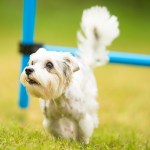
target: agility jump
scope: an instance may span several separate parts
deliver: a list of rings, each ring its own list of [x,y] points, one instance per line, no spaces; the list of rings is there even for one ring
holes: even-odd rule
[[[20,45],[20,52],[22,53],[21,68],[21,73],[26,66],[27,66],[29,59],[30,54],[34,53],[37,49],[42,47],[50,51],[66,52],[70,52],[73,56],[78,56],[78,49],[76,48],[60,46],[51,46],[43,44],[35,43],[34,40],[35,23],[36,11],[36,0],[24,0],[23,7],[23,20],[22,37]],[[133,65],[149,67],[150,65],[150,55],[144,55],[140,54],[128,53],[119,52],[109,51],[108,54],[109,59],[109,63],[112,63]],[[20,84],[19,95],[19,106],[22,108],[27,108],[28,106],[28,104],[29,98],[25,88],[22,84]]]

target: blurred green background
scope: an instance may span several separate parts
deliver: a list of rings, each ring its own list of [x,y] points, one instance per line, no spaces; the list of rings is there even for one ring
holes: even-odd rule
[[[142,148],[146,149],[149,147],[150,131],[149,129],[150,125],[150,70],[149,68],[130,66],[108,64],[110,65],[95,69],[95,73],[99,90],[98,96],[101,106],[99,113],[100,119],[100,127],[94,135],[92,141],[94,145],[101,143],[103,149],[106,145],[109,149],[114,146],[119,149],[121,145],[125,145],[126,144],[136,149]],[[150,1],[146,0],[128,0],[124,1],[116,0],[65,0],[38,0],[38,5],[36,21],[35,41],[55,45],[71,46],[76,47],[76,32],[80,27],[80,21],[83,10],[92,6],[97,5],[105,6],[109,9],[110,13],[117,16],[120,23],[120,35],[108,49],[116,51],[120,51],[150,54]],[[18,85],[20,65],[20,60],[21,56],[18,52],[18,44],[21,40],[22,32],[22,6],[23,4],[21,0],[0,0],[0,68],[0,137],[2,134],[4,138],[0,138],[0,147],[12,146],[13,141],[15,143],[17,136],[15,131],[13,131],[14,123],[18,128],[23,127],[23,131],[27,133],[26,129],[27,125],[31,132],[36,129],[39,130],[43,130],[41,125],[42,117],[37,99],[32,98],[31,100],[29,109],[25,110],[20,110],[17,105],[18,95]],[[10,131],[14,137],[11,143],[9,136]],[[110,142],[114,140],[114,142],[119,141],[115,146]],[[30,143],[30,140],[26,140],[26,143]],[[8,132],[2,133],[6,130]]]

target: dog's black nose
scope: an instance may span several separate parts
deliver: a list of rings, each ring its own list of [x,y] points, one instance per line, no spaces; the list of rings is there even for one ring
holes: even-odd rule
[[[33,71],[34,73],[34,69],[30,68],[26,68],[25,71],[27,75],[30,75]]]

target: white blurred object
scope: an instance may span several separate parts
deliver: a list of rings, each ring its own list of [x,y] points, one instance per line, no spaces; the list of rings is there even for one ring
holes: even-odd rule
[[[106,7],[105,7],[96,6],[89,9],[84,10],[82,17],[81,24],[81,31],[78,31],[77,35],[78,39],[78,48],[80,52],[81,59],[88,65],[92,67],[93,67],[105,64],[108,62],[108,57],[106,49],[107,46],[111,44],[114,39],[119,35],[119,30],[118,28],[119,24],[116,16],[111,16],[109,12]]]

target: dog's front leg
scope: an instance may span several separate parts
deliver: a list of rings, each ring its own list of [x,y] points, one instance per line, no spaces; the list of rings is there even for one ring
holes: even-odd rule
[[[79,120],[79,126],[78,135],[79,141],[84,142],[82,143],[88,144],[89,142],[89,140],[93,132],[94,128],[94,124],[92,118],[89,114],[85,114],[82,118],[82,119]]]

